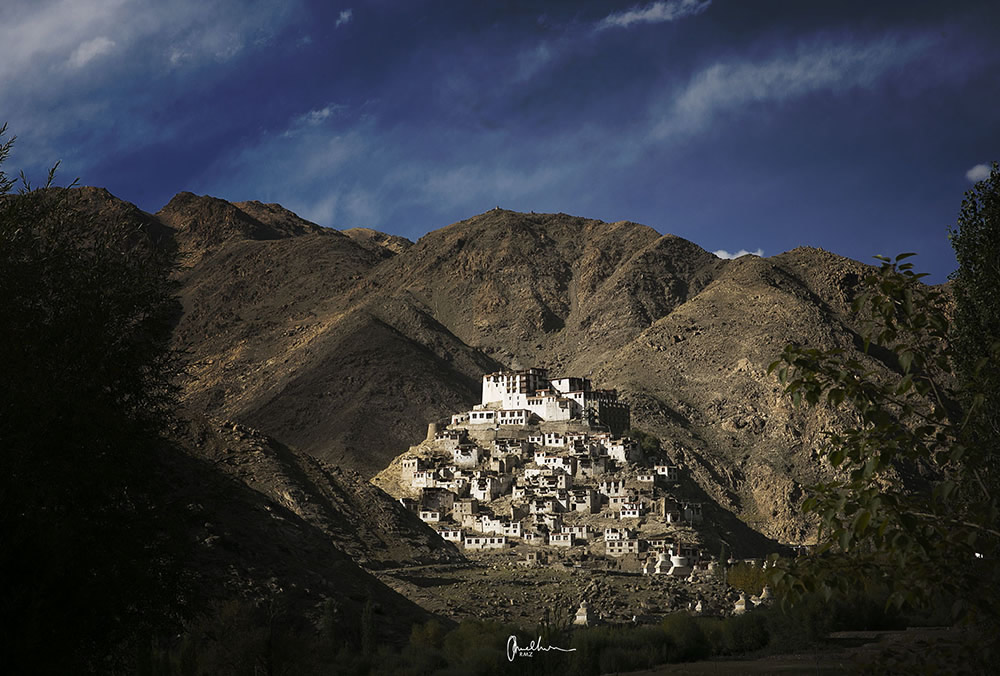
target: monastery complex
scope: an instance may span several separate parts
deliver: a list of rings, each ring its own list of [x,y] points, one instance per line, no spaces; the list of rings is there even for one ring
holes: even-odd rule
[[[470,410],[454,414],[449,421],[429,424],[427,439],[397,460],[388,471],[398,471],[399,500],[448,540],[470,552],[518,552],[520,565],[551,565],[558,561],[585,559],[615,568],[690,578],[714,568],[703,556],[696,529],[703,519],[702,504],[680,498],[683,479],[680,470],[664,456],[645,458],[637,440],[630,437],[630,409],[614,390],[595,389],[586,377],[549,378],[545,368],[490,373],[483,377],[481,402]]]

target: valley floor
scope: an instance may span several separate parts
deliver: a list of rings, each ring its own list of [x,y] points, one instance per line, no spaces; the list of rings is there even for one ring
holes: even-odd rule
[[[427,610],[454,620],[480,619],[514,623],[523,627],[533,627],[546,620],[558,626],[571,623],[582,601],[586,601],[596,623],[619,624],[634,622],[656,622],[672,612],[690,609],[700,600],[705,608],[720,607],[725,603],[722,584],[714,580],[692,583],[661,575],[653,576],[595,568],[552,566],[530,568],[519,565],[517,555],[511,550],[505,553],[472,553],[468,563],[433,565],[384,570],[376,573],[381,581]]]
[[[919,627],[902,630],[835,632],[828,638],[826,645],[811,650],[789,654],[769,655],[753,659],[731,659],[717,658],[695,662],[660,665],[654,669],[631,672],[627,676],[702,676],[714,674],[727,675],[827,674],[938,673],[977,673],[963,666],[960,655],[956,658],[956,650],[960,648],[959,637],[954,629],[938,627]]]

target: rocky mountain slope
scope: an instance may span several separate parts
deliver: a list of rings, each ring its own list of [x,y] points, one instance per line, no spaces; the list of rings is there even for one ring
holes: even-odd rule
[[[848,306],[866,266],[820,250],[800,249],[766,259],[751,256],[724,261],[690,242],[631,222],[608,223],[558,214],[525,214],[496,209],[430,233],[414,243],[363,228],[339,232],[306,222],[278,206],[249,202],[235,204],[182,192],[150,219],[168,229],[185,259],[178,276],[183,309],[175,329],[175,344],[190,360],[183,397],[194,410],[254,427],[315,457],[370,477],[424,436],[427,424],[478,402],[481,374],[503,368],[543,365],[556,374],[590,375],[599,386],[618,388],[633,407],[633,424],[659,435],[673,457],[690,471],[706,494],[768,536],[788,541],[800,538],[807,528],[796,513],[802,485],[821,476],[813,451],[836,411],[794,411],[766,369],[789,341],[856,350],[860,342]]]
[[[394,638],[405,638],[412,623],[428,620],[427,613],[380,582],[364,568],[394,564],[443,563],[462,559],[450,544],[445,543],[413,515],[366,482],[296,452],[245,426],[189,414],[186,421],[175,425],[172,436],[173,452],[163,454],[161,472],[171,486],[172,501],[185,514],[188,545],[184,558],[185,570],[198,604],[242,598],[252,603],[277,599],[295,616],[331,622],[350,635],[358,632],[358,619],[368,599],[377,604],[383,615],[379,630]]]

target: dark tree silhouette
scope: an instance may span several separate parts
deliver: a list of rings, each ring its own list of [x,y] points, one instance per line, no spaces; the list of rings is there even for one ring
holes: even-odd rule
[[[163,448],[161,434],[173,401],[169,331],[175,305],[169,274],[174,263],[170,248],[154,241],[143,224],[127,217],[106,218],[73,207],[79,191],[51,187],[53,171],[44,187],[33,190],[22,174],[20,190],[0,171],[0,358],[3,362],[0,416],[0,576],[5,582],[4,609],[8,630],[3,633],[5,666],[18,665],[27,672],[70,673],[125,670],[155,629],[171,614],[176,576],[170,551],[173,546],[158,485],[156,455]],[[8,157],[13,140],[0,143],[0,164]]]

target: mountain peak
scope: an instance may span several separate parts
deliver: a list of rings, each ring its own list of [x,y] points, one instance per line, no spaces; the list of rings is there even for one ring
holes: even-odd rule
[[[305,220],[277,204],[264,204],[256,201],[233,203],[211,196],[199,196],[189,192],[179,192],[155,215],[176,231],[178,240],[184,250],[197,250],[217,246],[231,239],[273,240],[312,234],[332,234],[336,232]]]

